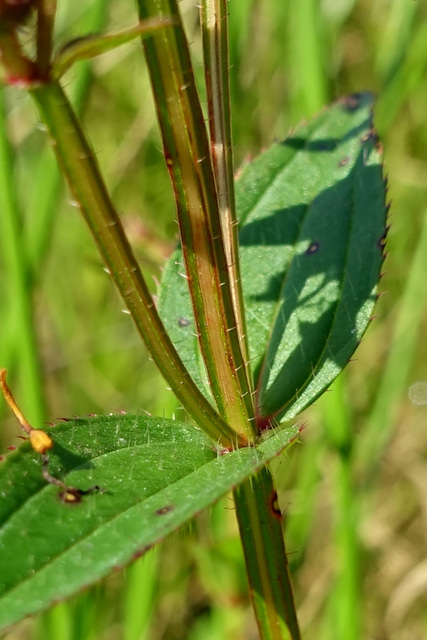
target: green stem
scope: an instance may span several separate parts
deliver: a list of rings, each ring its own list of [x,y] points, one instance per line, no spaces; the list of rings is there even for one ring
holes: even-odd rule
[[[210,147],[194,79],[189,51],[176,0],[138,0],[141,19],[158,16],[171,16],[175,26],[144,40],[143,44],[149,68],[166,157],[176,197],[181,238],[189,285],[201,347],[210,383],[219,411],[241,438],[253,442],[256,437],[251,382],[236,330],[237,324],[223,240],[215,180],[211,160]]]
[[[123,596],[123,633],[122,640],[149,640],[150,624],[153,619],[160,572],[159,559],[159,546],[152,549],[141,558],[126,569],[126,581]]]
[[[157,366],[186,410],[202,429],[214,438],[220,438],[225,447],[232,445],[234,438],[230,429],[194,384],[169,338],[154,305],[152,298],[125,234],[118,215],[111,201],[101,176],[93,151],[65,94],[57,81],[31,89],[31,93],[39,109],[42,119],[47,126],[60,164],[75,200],[82,212],[97,244],[99,251],[127,306],[138,330]]]
[[[27,203],[27,239],[33,280],[37,279],[36,274],[41,272],[42,262],[47,255],[52,241],[55,218],[63,188],[62,177],[55,158],[49,148],[44,148],[37,165],[33,188]],[[71,101],[79,118],[83,113],[92,82],[93,75],[89,62],[81,62],[75,69],[73,81],[68,89]],[[107,0],[97,0],[86,13],[83,27],[85,32],[100,32],[105,24],[109,6]]]
[[[249,358],[239,260],[238,233],[238,224],[236,212],[234,184],[233,151],[231,128],[228,19],[228,0],[203,0],[201,6],[201,18],[203,41],[205,76],[207,90],[211,149],[218,196],[218,202],[231,288],[236,315],[238,337],[247,368]]]
[[[262,640],[299,640],[300,636],[290,580],[282,527],[281,514],[277,499],[277,494],[270,471],[266,467],[234,490],[234,496],[241,539],[243,546],[252,602]]]
[[[360,575],[360,559],[357,529],[358,504],[356,505],[353,475],[353,467],[349,456],[337,456],[334,483],[336,488],[335,503],[335,544],[337,568],[337,578],[335,587],[336,597],[336,610],[333,622],[333,630],[338,638],[346,638],[346,640],[360,640],[361,636]]]
[[[38,73],[40,78],[47,79],[49,74],[53,40],[53,33],[57,4],[56,0],[38,0],[36,47],[37,53],[37,65]]]
[[[286,539],[288,548],[293,551],[298,550],[290,556],[290,567],[292,571],[298,571],[303,564],[313,529],[313,522],[319,491],[319,466],[324,457],[325,447],[324,438],[319,437],[305,441],[303,451],[293,453],[298,456],[296,464],[298,470],[292,490],[294,495],[300,497],[298,501],[298,508],[288,516],[286,523]]]
[[[41,424],[46,417],[37,344],[28,265],[22,240],[22,232],[19,209],[17,201],[15,182],[13,175],[13,160],[12,151],[6,128],[6,117],[3,91],[0,87],[0,233],[3,240],[2,244],[3,256],[8,280],[9,300],[3,300],[3,304],[9,305],[8,314],[14,321],[13,331],[19,333],[19,340],[17,346],[19,354],[18,358],[21,363],[21,374],[25,383],[22,396],[30,418],[36,424]],[[9,345],[3,347],[3,365],[7,364]],[[2,339],[6,337],[3,330]]]
[[[294,24],[292,30],[292,37],[294,49],[294,59],[295,81],[298,85],[299,92],[301,96],[300,100],[303,113],[310,115],[316,113],[326,104],[328,95],[326,75],[324,68],[324,55],[320,31],[322,27],[320,6],[317,0],[300,0],[295,5]]]
[[[58,201],[62,192],[61,177],[56,160],[49,149],[44,149],[39,158],[31,190],[26,194],[25,209],[25,238],[22,233],[24,229],[19,228],[19,250],[22,264],[24,264],[23,250],[25,247],[26,271],[26,294],[29,298],[43,269],[43,265],[53,239],[54,217],[58,209]],[[12,361],[20,361],[21,372],[26,383],[22,396],[24,406],[28,406],[29,412],[34,418],[34,422],[45,419],[44,403],[39,373],[33,381],[32,375],[39,370],[39,365],[29,368],[25,363],[28,357],[18,355],[25,347],[26,341],[23,337],[23,330],[19,311],[16,307],[17,297],[13,296],[14,304],[5,309],[1,335],[2,339],[1,350],[3,366],[9,367]],[[72,101],[76,106],[77,114],[82,112],[91,83],[91,72],[88,64],[82,63],[76,71],[76,77],[71,88]],[[105,21],[107,5],[101,0],[92,7],[86,18],[85,27],[89,32],[100,30]],[[1,162],[4,175],[12,169],[7,162]],[[7,196],[7,188],[2,188],[3,195]],[[10,250],[11,245],[8,241],[7,246]],[[33,414],[30,407],[35,407]]]
[[[333,457],[334,482],[334,529],[336,564],[336,581],[334,589],[332,624],[333,632],[339,638],[344,637],[349,640],[359,640],[361,631],[360,626],[360,588],[360,574],[359,570],[360,558],[357,528],[360,506],[356,499],[354,483],[353,440],[352,418],[345,391],[345,371],[336,379],[330,392],[325,399],[324,408],[324,426],[327,445]]]

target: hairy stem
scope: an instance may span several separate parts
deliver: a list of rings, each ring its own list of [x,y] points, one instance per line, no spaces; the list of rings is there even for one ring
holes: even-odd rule
[[[238,223],[236,214],[234,184],[233,151],[231,128],[229,61],[228,32],[228,0],[202,0],[201,13],[206,86],[207,90],[211,149],[217,189],[219,210],[232,295],[236,312],[237,332],[247,368],[249,360],[243,299],[239,262],[238,233]]]
[[[108,194],[91,147],[65,94],[57,81],[31,89],[31,93],[48,128],[56,154],[75,200],[82,212],[97,244],[100,253],[128,308],[138,330],[157,366],[179,400],[191,416],[204,431],[227,446],[234,445],[234,436],[230,429],[205,398],[195,385],[179,357],[166,332],[124,232],[121,222]]]
[[[206,128],[195,84],[188,46],[177,5],[176,0],[138,0],[141,19],[158,16],[171,16],[175,26],[144,40],[144,48],[149,68],[167,163],[175,192],[182,245],[188,280],[201,347],[212,391],[220,413],[241,438],[253,442],[256,438],[251,382],[237,332],[237,323],[224,246],[216,186]]]
[[[234,496],[241,539],[243,546],[251,596],[260,634],[262,640],[299,640],[300,636],[290,580],[281,520],[281,514],[272,477],[269,468],[265,467],[235,490]]]

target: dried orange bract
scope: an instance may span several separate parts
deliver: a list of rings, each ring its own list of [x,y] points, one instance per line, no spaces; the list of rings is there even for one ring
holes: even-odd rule
[[[42,454],[52,448],[53,442],[49,435],[45,431],[38,429],[32,429],[29,435],[29,439],[32,446],[35,451]]]

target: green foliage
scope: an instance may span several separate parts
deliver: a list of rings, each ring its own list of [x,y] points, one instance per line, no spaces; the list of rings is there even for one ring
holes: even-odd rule
[[[259,157],[244,166],[237,181],[236,190],[240,230],[240,260],[250,353],[258,395],[258,419],[262,425],[270,418],[290,420],[313,402],[331,383],[352,356],[371,318],[383,255],[386,210],[380,151],[372,123],[372,96],[366,94],[347,97],[322,113],[309,124],[296,129],[288,139],[273,146]],[[209,398],[209,389],[195,333],[195,326],[183,270],[181,251],[176,251],[167,265],[160,293],[160,312],[183,361]]]
[[[286,521],[289,556],[305,640],[355,637],[358,620],[361,638],[382,635],[398,640],[425,636],[426,621],[422,592],[414,588],[425,557],[423,490],[426,450],[425,407],[412,405],[406,394],[410,383],[425,379],[426,342],[419,337],[425,323],[427,251],[426,198],[426,3],[397,0],[351,0],[304,3],[305,12],[294,1],[230,2],[229,6],[234,140],[237,167],[248,153],[257,153],[319,107],[319,85],[327,99],[368,88],[378,93],[375,122],[384,141],[393,208],[387,245],[393,258],[386,261],[382,290],[389,291],[379,302],[375,319],[346,374],[305,415],[304,445],[275,470]],[[40,250],[35,263],[37,278],[26,278],[26,293],[32,304],[30,319],[15,314],[13,274],[5,261],[10,241],[2,232],[0,364],[11,369],[12,381],[24,408],[36,425],[55,416],[123,408],[171,416],[177,405],[139,346],[140,341],[112,289],[82,224],[63,190],[47,201],[53,162],[40,163],[41,154],[52,160],[41,132],[32,133],[35,112],[24,95],[8,91],[7,128],[19,157],[11,162],[9,179],[19,197],[20,259],[34,255],[35,227],[40,227]],[[118,207],[145,273],[159,277],[159,266],[175,239],[176,229],[171,189],[165,188],[167,178],[146,76],[141,70],[139,46],[130,45],[87,66],[79,64],[66,78],[67,92],[75,87],[79,69],[84,66],[91,99],[83,98],[85,128],[90,131],[97,157],[106,171]],[[243,637],[252,632],[238,539],[233,527],[234,515],[227,500],[215,509],[216,527],[210,532],[204,513],[190,536],[174,538],[160,548],[157,577],[144,577],[143,587],[158,594],[148,618],[147,640]],[[17,627],[7,638],[110,638],[112,632],[127,637],[126,600],[130,574],[121,571],[85,594]],[[85,15],[94,10],[109,14],[110,29],[129,25],[129,3],[104,0],[78,4],[60,0],[58,34],[63,40],[106,28],[89,24]],[[46,407],[40,417],[40,372],[26,365],[25,349],[32,323],[40,355]],[[213,588],[223,550],[227,550],[226,568],[240,584],[239,590],[226,581],[217,594]],[[190,26],[196,68],[200,69],[199,41],[194,29],[194,3],[180,3]],[[323,431],[332,424],[345,428],[345,450],[331,446]],[[192,559],[200,551],[213,566],[201,585],[193,570]],[[341,573],[352,564],[357,568],[353,578],[358,585],[358,599],[350,601]],[[350,534],[362,548],[359,555],[335,533],[335,523],[345,526],[348,519]],[[10,418],[3,420],[2,449],[14,443],[19,432]],[[335,619],[346,609],[351,612],[341,635]],[[342,464],[347,464],[347,488],[343,488]],[[356,513],[356,521],[347,517],[346,509]],[[317,25],[309,34],[304,24]],[[144,567],[145,557],[134,566]],[[60,632],[68,624],[68,636]]]
[[[49,431],[55,441],[48,472],[60,477],[66,484],[86,491],[95,485],[101,489],[82,498],[80,504],[64,503],[60,498],[57,487],[47,484],[42,476],[40,457],[25,443],[17,452],[10,454],[0,469],[0,548],[8,551],[0,556],[0,630],[76,592],[132,560],[239,484],[283,450],[298,433],[298,427],[282,430],[258,446],[233,452],[219,452],[209,438],[192,427],[176,421],[126,415],[76,419]]]

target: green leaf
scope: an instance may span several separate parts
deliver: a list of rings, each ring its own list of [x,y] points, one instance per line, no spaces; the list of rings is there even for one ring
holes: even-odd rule
[[[67,43],[58,51],[53,62],[52,71],[52,77],[58,79],[77,61],[90,59],[114,49],[139,37],[147,37],[160,30],[173,24],[172,20],[168,17],[154,18],[141,21],[136,26],[105,35],[93,34],[73,40]]]
[[[85,490],[96,484],[103,490],[84,496],[79,504],[61,503],[58,487],[49,484],[43,479],[41,458],[31,450],[28,442],[7,457],[0,467],[0,629],[4,629],[26,616],[46,608],[54,602],[67,597],[127,563],[172,532],[247,478],[280,452],[298,434],[298,427],[282,430],[257,446],[220,454],[207,436],[193,427],[171,420],[125,415],[72,420],[49,431],[55,443],[50,456],[49,472],[74,487]]]
[[[240,223],[240,258],[251,361],[257,388],[259,428],[266,426],[270,418],[289,420],[313,402],[330,384],[351,358],[371,318],[383,257],[386,211],[380,147],[372,123],[372,95],[356,94],[342,99],[309,123],[295,130],[286,141],[277,143],[256,159],[243,167],[236,185],[237,206]],[[210,397],[202,362],[199,355],[192,312],[185,281],[180,275],[183,271],[181,253],[177,251],[166,268],[160,293],[160,312],[174,343],[191,374]]]

